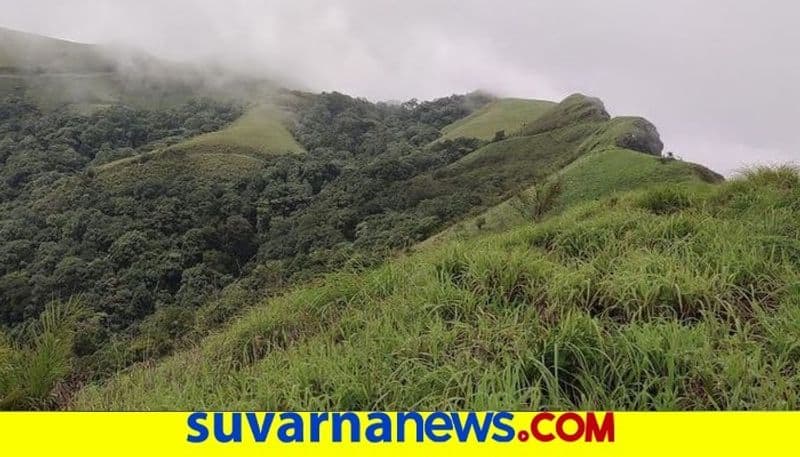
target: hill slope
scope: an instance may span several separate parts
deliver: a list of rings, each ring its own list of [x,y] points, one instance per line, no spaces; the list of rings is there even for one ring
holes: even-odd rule
[[[603,198],[613,193],[631,190],[655,184],[694,182],[703,182],[714,183],[722,181],[721,176],[697,164],[655,157],[620,148],[609,148],[585,156],[571,164],[558,174],[562,190],[556,198],[554,207],[562,209],[577,203]]]
[[[51,38],[23,32],[7,29],[0,27],[0,74],[31,72],[43,73],[48,72],[73,73],[102,73],[112,71],[114,66],[112,61],[104,55],[102,49],[98,46]]]
[[[289,130],[289,114],[279,107],[272,105],[259,105],[249,109],[231,124],[220,130],[199,135],[171,146],[141,155],[122,159],[100,165],[97,170],[102,178],[118,184],[123,182],[134,183],[142,179],[163,176],[187,174],[206,176],[211,180],[222,179],[235,179],[254,167],[262,166],[264,160],[287,154],[297,154],[305,152],[304,148],[296,141]]]
[[[540,190],[542,185],[549,186],[555,185],[557,190],[545,209],[546,214],[557,214],[574,205],[599,200],[614,194],[646,187],[652,185],[717,183],[722,181],[722,177],[700,165],[674,160],[669,160],[621,148],[608,148],[582,156],[540,183],[524,190],[519,194],[523,197],[515,196],[475,217],[458,223],[421,244],[418,248],[425,248],[442,240],[475,236],[482,233],[502,230],[531,221],[535,218],[526,207],[527,199]]]
[[[611,193],[629,190],[656,183],[705,182],[720,182],[722,177],[699,165],[660,158],[663,145],[654,126],[645,119],[636,117],[610,117],[599,99],[573,94],[537,116],[518,135],[505,140],[490,143],[466,156],[449,167],[476,168],[487,166],[515,169],[522,182],[532,183],[513,198],[471,219],[458,223],[421,244],[420,249],[444,238],[466,236],[483,231],[502,229],[543,215],[556,213],[570,205],[587,200],[601,198]],[[538,174],[534,174],[516,161],[529,155],[551,157],[550,168],[537,167]]]
[[[580,205],[540,224],[525,224],[507,232],[464,242],[449,242],[365,273],[340,273],[260,305],[223,332],[155,366],[140,366],[104,385],[85,388],[71,406],[76,409],[343,410],[388,409],[793,409],[800,406],[800,376],[794,368],[800,319],[800,254],[797,201],[800,196],[800,177],[795,170],[763,170],[722,185],[700,188],[686,184],[652,187],[607,200]]]
[[[494,138],[496,132],[503,130],[507,136],[516,133],[528,123],[534,120],[555,104],[549,101],[508,98],[504,98],[493,101],[466,117],[446,126],[442,130],[441,140],[461,138],[476,138],[486,140],[490,140]]]
[[[301,153],[305,152],[304,148],[297,142],[287,128],[287,113],[283,112],[278,107],[262,105],[250,109],[241,117],[228,127],[222,130],[201,135],[173,147],[175,149],[190,150],[194,152],[233,153],[243,153],[255,156],[268,157],[285,153]]]

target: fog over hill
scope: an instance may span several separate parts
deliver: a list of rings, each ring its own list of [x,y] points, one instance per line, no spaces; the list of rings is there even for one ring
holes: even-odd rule
[[[612,114],[639,113],[656,123],[670,151],[728,174],[746,164],[797,160],[800,142],[793,128],[800,115],[800,63],[793,58],[800,35],[795,23],[800,7],[789,1],[762,3],[681,0],[658,5],[630,0],[557,2],[504,2],[501,6],[479,1],[400,2],[336,1],[279,2],[275,1],[119,1],[113,2],[32,0],[24,3],[0,0],[1,26],[83,42],[120,43],[142,49],[157,56],[179,60],[209,60],[221,66],[259,72],[290,81],[296,87],[318,90],[337,90],[378,100],[416,98],[425,99],[482,88],[510,96],[558,100],[573,92],[602,94]]]

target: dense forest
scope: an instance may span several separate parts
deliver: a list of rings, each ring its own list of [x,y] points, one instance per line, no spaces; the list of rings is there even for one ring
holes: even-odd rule
[[[525,184],[516,172],[464,176],[447,167],[485,143],[475,139],[436,141],[442,127],[464,117],[491,99],[478,93],[423,102],[411,101],[401,104],[373,103],[334,92],[317,95],[297,94],[293,134],[309,153],[280,156],[231,180],[208,180],[201,173],[155,175],[123,185],[100,178],[102,167],[127,159],[150,160],[154,150],[172,153],[169,147],[195,135],[220,129],[240,116],[247,107],[200,98],[164,111],[112,106],[84,116],[66,108],[43,112],[26,98],[9,97],[0,104],[0,299],[0,321],[11,339],[16,338],[54,301],[78,300],[88,313],[81,321],[75,348],[86,376],[103,376],[127,364],[168,353],[181,338],[201,326],[206,330],[227,320],[250,297],[260,297],[339,267],[361,268],[375,264],[392,252],[424,239],[451,222],[493,204]],[[223,290],[235,282],[236,300],[225,300]]]

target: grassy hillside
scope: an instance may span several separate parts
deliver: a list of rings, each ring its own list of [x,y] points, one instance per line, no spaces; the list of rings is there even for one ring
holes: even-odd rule
[[[191,151],[197,153],[211,152],[218,153],[236,153],[267,157],[287,153],[300,153],[305,152],[304,148],[295,140],[286,126],[288,114],[275,107],[262,105],[250,109],[239,119],[223,130],[198,136],[173,147],[174,149]]]
[[[433,242],[447,238],[468,236],[482,231],[503,229],[546,213],[556,213],[573,204],[603,197],[611,193],[630,190],[654,183],[717,182],[721,177],[699,165],[660,158],[663,145],[654,126],[646,120],[638,117],[624,117],[610,118],[600,100],[579,94],[574,94],[550,108],[528,124],[518,135],[502,141],[491,143],[471,153],[448,168],[455,169],[479,169],[489,166],[512,170],[529,186],[517,195],[477,216],[461,222],[436,235],[421,245],[423,249]],[[537,175],[520,161],[529,156],[550,157],[536,165]]]
[[[570,133],[565,135],[561,132],[549,132],[535,136],[515,137],[488,144],[474,151],[436,173],[436,179],[445,179],[456,175],[467,186],[469,181],[477,181],[486,178],[488,169],[496,177],[505,176],[515,181],[512,190],[528,185],[536,179],[541,179],[565,166],[581,154],[578,147],[583,136],[572,134],[582,130],[582,126],[570,127]]]
[[[129,186],[146,179],[166,178],[170,176],[185,175],[201,176],[211,181],[222,179],[227,180],[236,179],[250,170],[263,164],[263,160],[283,154],[296,154],[306,152],[303,148],[293,137],[287,128],[289,114],[274,106],[259,105],[250,109],[235,121],[221,130],[196,136],[172,146],[133,157],[125,158],[101,165],[97,169],[100,178],[111,185]]]
[[[264,163],[256,157],[244,154],[221,152],[212,152],[194,153],[190,150],[170,150],[147,154],[133,158],[111,163],[100,168],[97,176],[98,180],[111,188],[127,188],[131,186],[136,186],[143,182],[162,180],[172,177],[189,176],[200,177],[209,182],[234,180],[255,167],[258,167]]]
[[[508,98],[492,101],[485,106],[466,117],[446,126],[442,130],[442,140],[464,137],[490,140],[494,138],[496,132],[504,130],[507,135],[514,134],[554,105],[554,103],[549,101]]]
[[[468,154],[437,173],[437,178],[447,177],[452,174],[457,174],[467,178],[476,178],[484,174],[487,168],[491,167],[496,174],[499,169],[505,174],[518,176],[518,185],[530,184],[556,172],[580,156],[601,148],[614,146],[617,136],[646,137],[644,133],[627,122],[618,122],[619,118],[611,120],[598,100],[576,94],[557,104],[547,103],[545,108],[535,114],[519,134],[499,141],[494,141]],[[596,118],[579,117],[575,118],[569,116],[573,107],[596,107],[598,102],[603,115]],[[651,141],[658,141],[658,133],[654,130],[645,132],[651,136],[646,138]],[[614,134],[606,133],[613,130]]]
[[[74,409],[338,409],[726,409],[794,409],[800,407],[800,375],[795,368],[800,346],[800,230],[795,222],[800,216],[800,177],[795,169],[760,170],[721,185],[661,184],[610,199],[582,204],[539,224],[523,224],[504,233],[463,242],[449,242],[362,274],[341,273],[259,305],[224,331],[154,366],[138,366],[105,384],[86,387],[71,404]]]
[[[721,176],[697,164],[651,156],[620,148],[610,148],[587,155],[571,164],[558,174],[562,190],[556,199],[555,208],[565,208],[577,203],[603,198],[613,193],[626,191],[656,184],[692,182],[718,182],[722,180]]]
[[[651,185],[716,183],[722,181],[722,177],[700,165],[676,160],[668,160],[625,149],[610,148],[582,156],[545,180],[545,184],[557,183],[558,190],[546,209],[549,214],[556,214],[574,205],[601,199],[614,194],[646,187]],[[461,222],[436,235],[421,245],[425,249],[432,243],[448,239],[471,237],[481,233],[502,230],[532,220],[531,215],[526,213],[522,203],[516,196],[476,216]],[[523,191],[523,196],[536,192],[536,185]]]

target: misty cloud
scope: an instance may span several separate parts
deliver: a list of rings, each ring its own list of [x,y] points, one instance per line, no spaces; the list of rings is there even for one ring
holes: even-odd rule
[[[145,1],[31,0],[24,2],[0,0],[0,26],[85,42],[118,43],[139,47],[157,56],[180,60],[206,60],[248,71],[256,71],[292,81],[295,86],[315,90],[337,90],[378,100],[434,97],[483,88],[505,95],[557,99],[577,91],[601,97],[613,114],[638,114],[657,124],[667,148],[688,160],[700,162],[726,174],[750,162],[783,162],[800,159],[800,138],[794,130],[800,116],[800,61],[796,57],[800,35],[796,22],[800,8],[792,1],[752,2],[712,0],[700,2],[685,0],[655,3],[630,0],[590,1],[405,1],[399,2],[355,1]]]

